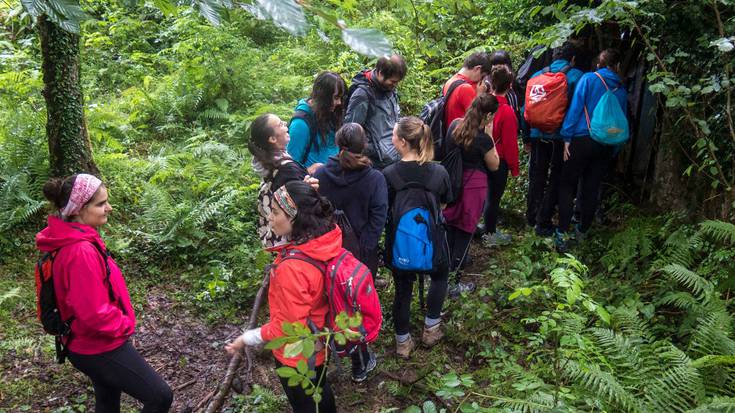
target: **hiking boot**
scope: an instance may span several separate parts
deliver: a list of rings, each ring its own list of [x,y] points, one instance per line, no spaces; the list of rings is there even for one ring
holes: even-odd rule
[[[507,245],[511,243],[512,238],[509,234],[505,234],[499,231],[494,232],[496,233],[489,233],[485,234],[482,238],[485,243],[485,245],[489,247]]]
[[[546,226],[542,226],[538,223],[535,227],[535,234],[540,237],[550,237],[554,235],[554,230],[552,227]]]
[[[474,291],[476,287],[474,283],[470,282],[458,282],[458,283],[450,285],[448,289],[448,296],[453,299],[460,297],[464,293],[470,293]]]
[[[444,334],[440,327],[442,323],[439,323],[431,327],[424,327],[421,340],[423,344],[427,347],[431,347],[437,343],[442,337],[443,339]]]
[[[415,349],[415,345],[410,335],[409,338],[403,342],[396,342],[396,354],[401,358],[405,359],[409,359],[411,352]]]
[[[565,233],[561,232],[557,229],[554,234],[554,242],[557,252],[561,253],[565,253],[569,251],[569,241],[570,243],[569,236]]]
[[[359,364],[353,363],[352,370],[352,375],[351,377],[353,382],[358,383],[365,381],[367,378],[369,373],[375,369],[377,365],[377,361],[376,357],[373,352],[368,351],[369,357],[364,368]],[[359,349],[356,351],[360,351]]]
[[[476,227],[475,231],[473,235],[476,238],[478,238],[482,236],[486,233],[486,227],[484,223],[478,223]]]

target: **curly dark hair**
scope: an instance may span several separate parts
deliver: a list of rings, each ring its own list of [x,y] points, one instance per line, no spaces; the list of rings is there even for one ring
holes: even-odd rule
[[[291,238],[295,244],[302,244],[320,236],[334,229],[336,224],[333,205],[326,198],[319,195],[316,189],[307,183],[302,181],[292,181],[285,184],[286,190],[296,205],[297,213],[293,221],[292,227]]]

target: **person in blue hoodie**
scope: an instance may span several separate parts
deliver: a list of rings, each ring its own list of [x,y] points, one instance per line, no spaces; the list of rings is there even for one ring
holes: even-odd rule
[[[346,90],[346,84],[339,74],[332,72],[326,71],[319,74],[315,79],[310,97],[299,101],[289,125],[290,140],[287,147],[287,151],[292,158],[306,169],[311,174],[322,165],[326,163],[330,156],[336,155],[339,151],[334,139],[335,132],[341,125],[344,114],[344,105]]]
[[[530,128],[523,120],[522,125],[527,131],[530,141],[529,189],[528,187],[526,219],[529,225],[535,228],[536,233],[541,236],[549,236],[553,234],[552,218],[557,204],[559,185],[562,167],[563,142],[558,131],[551,133],[546,133],[534,128]],[[568,96],[570,101],[583,72],[574,67],[576,62],[577,48],[573,42],[568,41],[553,51],[551,64],[548,68],[550,73],[556,73],[566,71]],[[544,68],[534,74],[531,78],[544,74]]]
[[[336,143],[339,148],[339,154],[329,159],[325,166],[316,171],[315,176],[320,182],[319,192],[331,202],[335,208],[344,212],[359,242],[359,251],[352,251],[361,262],[365,263],[373,274],[377,274],[378,262],[378,243],[386,222],[388,207],[388,194],[386,181],[382,173],[372,167],[372,162],[364,153],[367,146],[367,136],[362,126],[356,123],[345,123],[336,134]]]
[[[560,185],[559,198],[559,225],[555,235],[557,249],[566,251],[568,240],[567,235],[573,214],[574,200],[579,185],[578,201],[581,205],[581,222],[574,227],[579,241],[591,226],[599,202],[598,195],[602,179],[617,147],[599,143],[590,137],[590,118],[602,96],[608,89],[612,90],[624,113],[627,113],[627,91],[620,77],[620,52],[614,49],[605,49],[598,57],[597,71],[584,74],[577,84],[570,106],[566,114],[560,133],[564,141],[563,168]]]

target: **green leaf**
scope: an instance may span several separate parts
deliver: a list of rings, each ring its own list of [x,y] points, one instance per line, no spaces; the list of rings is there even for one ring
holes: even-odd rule
[[[177,11],[176,4],[169,0],[153,0],[153,4],[166,16],[170,16],[175,15],[176,11]]]
[[[296,370],[301,374],[305,376],[308,370],[308,366],[306,361],[302,359],[298,361]]]
[[[311,357],[314,354],[315,346],[313,339],[309,338],[305,338],[303,341],[303,346],[302,355],[307,358]]]
[[[287,344],[284,348],[284,357],[288,358],[292,358],[296,357],[302,353],[303,349],[303,340],[296,341],[298,342]]]
[[[296,370],[291,367],[285,366],[283,366],[276,369],[277,373],[279,377],[288,378],[293,376],[297,374],[297,370]]]
[[[343,333],[339,332],[334,334],[334,339],[339,345],[345,345],[347,340],[346,339]]]
[[[378,57],[390,55],[392,52],[392,46],[383,33],[375,29],[342,29],[342,38],[345,43],[358,53],[371,57]]]
[[[411,405],[402,412],[405,413],[422,413],[422,409],[415,405]]]
[[[598,305],[596,309],[596,312],[600,319],[607,324],[610,324],[610,315],[608,311],[602,306]]]
[[[423,407],[423,413],[438,413],[436,406],[433,402],[433,401],[428,400],[424,402]]]
[[[362,323],[362,316],[360,312],[356,313],[351,317],[349,319],[348,323],[349,327],[354,328],[355,328],[359,327]]]
[[[269,342],[265,345],[265,349],[272,350],[278,349],[284,346],[287,342],[288,338],[284,336],[275,339]]]
[[[263,12],[278,26],[292,34],[299,36],[304,35],[308,31],[309,25],[304,14],[302,7],[293,0],[257,0],[255,5]]]
[[[303,379],[301,376],[297,375],[294,375],[288,378],[288,380],[287,385],[290,387],[294,387],[300,384]]]

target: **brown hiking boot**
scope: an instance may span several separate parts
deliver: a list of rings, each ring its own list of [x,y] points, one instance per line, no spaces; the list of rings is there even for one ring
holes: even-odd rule
[[[415,345],[410,335],[407,340],[403,342],[396,342],[396,354],[400,357],[404,359],[409,359],[411,353],[415,347]]]
[[[424,326],[421,342],[427,347],[431,347],[437,343],[444,335],[444,334],[440,327],[442,323],[439,323],[431,327]]]

